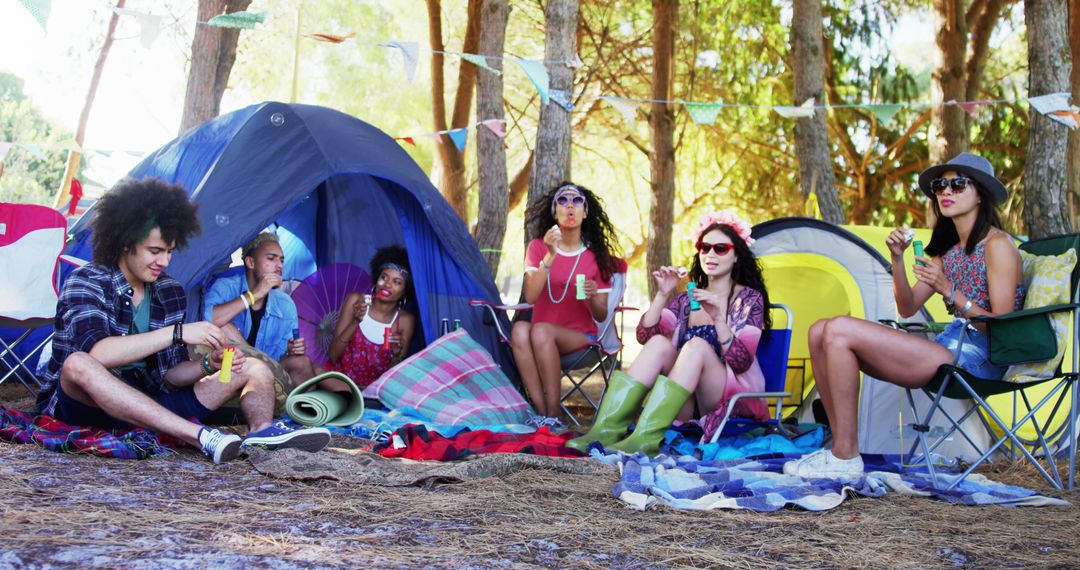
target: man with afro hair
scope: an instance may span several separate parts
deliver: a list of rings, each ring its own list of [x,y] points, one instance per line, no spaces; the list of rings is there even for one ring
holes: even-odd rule
[[[94,205],[92,227],[93,262],[73,271],[62,287],[57,306],[52,356],[45,375],[47,385],[37,399],[41,412],[71,424],[123,429],[137,426],[175,437],[198,447],[217,464],[238,457],[245,446],[290,447],[318,451],[330,441],[325,429],[291,430],[273,420],[274,390],[272,372],[262,363],[236,351],[229,383],[220,374],[226,337],[220,328],[208,322],[184,323],[187,296],[179,282],[164,273],[175,250],[184,248],[200,230],[196,204],[191,202],[183,188],[158,179],[123,180]],[[200,420],[237,394],[250,431],[244,440],[185,418]],[[214,350],[200,362],[189,360],[187,345],[208,345]]]

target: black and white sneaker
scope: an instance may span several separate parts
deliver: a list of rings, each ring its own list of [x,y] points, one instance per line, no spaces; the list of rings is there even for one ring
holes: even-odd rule
[[[240,455],[241,449],[241,438],[234,434],[228,434],[213,428],[206,427],[202,427],[198,437],[202,448],[202,452],[212,459],[215,464],[234,460]]]

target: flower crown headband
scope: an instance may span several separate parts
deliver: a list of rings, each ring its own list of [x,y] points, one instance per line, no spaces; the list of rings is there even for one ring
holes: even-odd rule
[[[749,246],[753,244],[755,240],[751,236],[751,227],[749,223],[730,210],[721,210],[710,212],[705,214],[699,219],[695,242],[699,241],[707,228],[714,225],[724,225],[729,227]]]

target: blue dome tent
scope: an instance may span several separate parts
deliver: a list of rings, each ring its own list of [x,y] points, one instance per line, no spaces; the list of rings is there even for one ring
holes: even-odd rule
[[[441,319],[457,319],[512,375],[514,368],[492,327],[483,325],[481,314],[467,304],[470,299],[500,300],[491,274],[465,225],[420,168],[392,138],[375,127],[342,112],[318,106],[266,102],[235,111],[194,128],[148,156],[128,174],[133,178],[158,177],[183,186],[198,204],[203,233],[174,256],[167,271],[189,290],[188,320],[196,320],[202,293],[214,272],[245,242],[268,226],[278,231],[286,258],[284,278],[302,280],[323,265],[345,262],[366,268],[375,249],[394,243],[408,249],[419,306],[408,307],[420,318],[422,336],[430,341],[439,336]],[[66,255],[90,259],[90,211],[72,229]]]

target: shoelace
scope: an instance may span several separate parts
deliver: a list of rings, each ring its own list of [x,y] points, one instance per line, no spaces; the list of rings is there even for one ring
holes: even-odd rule
[[[217,430],[207,430],[209,435],[207,441],[203,444],[202,449],[204,453],[210,454],[224,438],[225,434]]]

